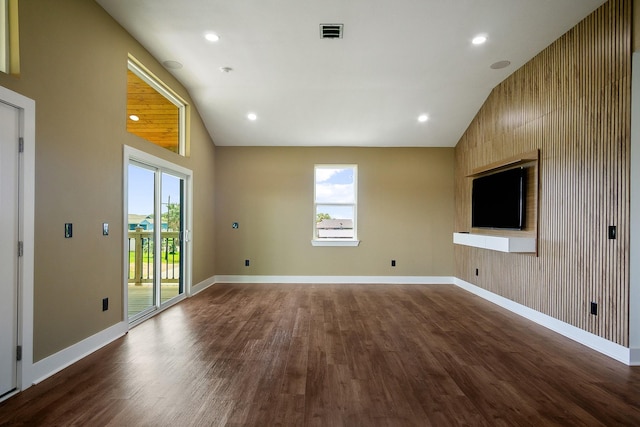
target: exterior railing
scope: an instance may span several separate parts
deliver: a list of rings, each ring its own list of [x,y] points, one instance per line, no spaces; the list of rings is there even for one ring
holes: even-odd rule
[[[130,284],[141,285],[144,283],[152,283],[154,275],[154,248],[153,244],[154,232],[137,229],[134,231],[129,231],[128,235],[129,245],[129,265],[128,280]],[[180,247],[179,232],[163,232],[160,233],[160,241],[161,245],[160,252],[161,256],[160,265],[160,279],[162,283],[179,283],[180,275]]]

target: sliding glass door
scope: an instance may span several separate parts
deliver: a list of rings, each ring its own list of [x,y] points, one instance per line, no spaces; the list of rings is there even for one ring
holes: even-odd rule
[[[128,255],[126,265],[128,271],[126,288],[127,298],[127,314],[129,322],[135,322],[149,315],[163,306],[171,303],[184,296],[185,290],[186,261],[188,256],[185,243],[186,231],[186,186],[188,175],[168,168],[129,158],[127,166],[127,227]]]
[[[129,251],[128,316],[130,320],[141,316],[154,309],[156,305],[156,288],[153,282],[155,267],[154,221],[155,215],[155,170],[141,164],[130,163],[128,167],[128,231]]]
[[[183,293],[182,269],[183,237],[183,209],[184,179],[164,172],[161,174],[162,192],[161,213],[162,223],[160,255],[161,259],[159,263],[161,267],[159,279],[160,283],[160,302],[163,303]]]

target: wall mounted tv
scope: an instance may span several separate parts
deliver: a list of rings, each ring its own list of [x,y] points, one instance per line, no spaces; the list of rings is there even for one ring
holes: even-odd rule
[[[520,167],[474,178],[472,184],[472,227],[477,228],[508,229],[521,230],[525,228],[526,179],[527,173],[526,168]]]

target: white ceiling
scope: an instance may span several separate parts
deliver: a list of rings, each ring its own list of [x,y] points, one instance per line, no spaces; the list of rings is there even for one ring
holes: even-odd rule
[[[225,146],[359,146],[450,147],[455,145],[493,88],[500,82],[602,4],[602,0],[189,0],[95,0],[161,62],[178,61],[184,68],[171,71],[187,88],[216,145]],[[319,24],[344,23],[344,39],[321,39]],[[489,37],[484,45],[472,46],[471,39],[481,32]],[[512,65],[500,70],[491,69],[490,64],[507,59]],[[216,32],[221,39],[215,44],[204,39],[206,32]],[[430,115],[427,122],[419,123],[416,118],[422,113]],[[246,118],[247,112],[256,112],[258,119],[252,122]],[[234,68],[229,74],[218,71],[222,67]]]

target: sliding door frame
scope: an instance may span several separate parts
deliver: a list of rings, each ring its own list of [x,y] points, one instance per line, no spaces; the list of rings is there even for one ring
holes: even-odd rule
[[[122,319],[132,327],[187,297],[191,296],[192,274],[192,244],[191,240],[192,220],[192,188],[193,174],[191,170],[145,152],[125,145],[123,160],[123,172],[124,176],[123,185],[123,257],[122,261],[123,269],[123,306]],[[138,163],[157,170],[158,174],[166,173],[184,179],[184,200],[183,210],[184,218],[183,247],[184,253],[181,256],[184,293],[163,304],[159,304],[156,309],[130,323],[128,317],[128,276],[129,270],[126,266],[129,262],[128,217],[128,190],[129,184],[128,169],[131,162]],[[154,276],[160,280],[159,274],[159,262],[155,262]],[[158,198],[155,202],[158,209],[160,200]],[[158,181],[156,176],[156,186]],[[160,191],[156,188],[156,192]]]

